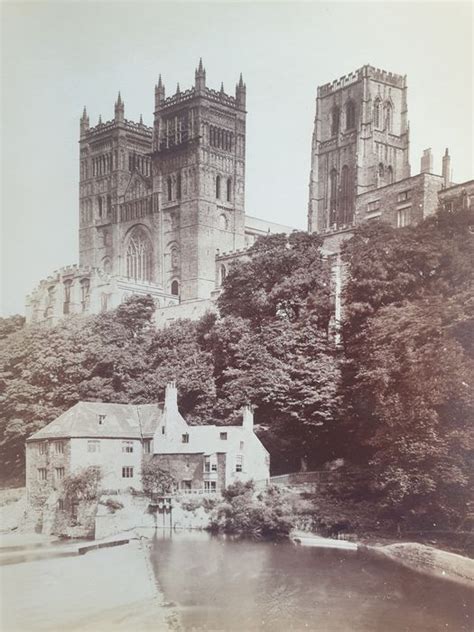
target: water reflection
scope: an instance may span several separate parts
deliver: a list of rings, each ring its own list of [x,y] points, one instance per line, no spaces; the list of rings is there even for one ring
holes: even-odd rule
[[[425,578],[387,562],[367,559],[364,554],[347,551],[315,549],[295,546],[288,543],[262,543],[215,538],[201,532],[174,533],[158,532],[153,539],[151,555],[157,578],[167,600],[175,603],[180,607],[183,627],[187,630],[256,630],[289,631],[312,630],[324,632],[434,632],[442,630],[469,632],[473,630],[472,594],[457,587]]]

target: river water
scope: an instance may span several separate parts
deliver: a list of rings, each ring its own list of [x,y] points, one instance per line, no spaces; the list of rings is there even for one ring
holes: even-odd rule
[[[167,601],[178,609],[183,628],[190,631],[237,630],[244,632],[255,630],[278,632],[311,630],[321,632],[468,632],[474,631],[473,593],[448,583],[430,579],[399,567],[390,562],[369,559],[361,552],[301,547],[288,543],[270,543],[232,540],[201,533],[189,532],[170,536],[163,533],[156,535],[151,544],[151,558],[156,577]]]

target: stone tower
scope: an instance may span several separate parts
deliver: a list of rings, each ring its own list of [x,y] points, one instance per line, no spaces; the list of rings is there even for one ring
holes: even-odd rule
[[[192,88],[182,91],[178,84],[175,94],[166,98],[161,76],[155,88],[155,103],[152,158],[153,194],[159,196],[161,229],[160,233],[163,262],[161,282],[164,288],[186,300],[208,298],[216,286],[215,257],[218,252],[234,250],[244,247],[245,239],[244,193],[245,163],[246,88],[241,77],[233,96],[226,94],[222,84],[220,91],[206,87],[206,73],[201,60],[195,72],[195,82]]]
[[[409,128],[407,120],[407,92],[406,77],[391,73],[367,65],[331,83],[317,87],[316,112],[313,136],[311,169],[309,189],[308,228],[309,232],[324,232],[349,226],[353,224],[355,196],[410,176],[409,153]]]
[[[153,283],[158,281],[160,268],[159,251],[156,245],[156,222],[153,216],[151,166],[152,130],[141,122],[137,123],[124,119],[124,104],[119,93],[115,106],[114,119],[103,123],[101,117],[95,127],[91,128],[85,108],[80,124],[80,175],[79,262],[81,266],[100,268],[110,274]]]

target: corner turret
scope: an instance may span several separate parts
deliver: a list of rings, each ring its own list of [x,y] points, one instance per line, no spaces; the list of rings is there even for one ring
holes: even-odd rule
[[[235,95],[238,107],[245,110],[246,102],[246,85],[243,81],[242,74],[240,74],[239,82],[236,87]]]
[[[119,91],[117,100],[115,104],[115,121],[118,122],[124,122],[124,104],[121,98],[121,94],[120,91]]]
[[[206,85],[206,72],[203,66],[202,62],[202,58],[200,58],[199,65],[195,72],[195,87],[197,91],[205,90]]]
[[[84,136],[89,129],[90,124],[89,123],[89,117],[87,113],[85,105],[84,108],[82,116],[80,120],[80,137]]]

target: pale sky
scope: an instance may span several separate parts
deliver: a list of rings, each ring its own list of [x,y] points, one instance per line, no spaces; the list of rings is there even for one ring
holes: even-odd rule
[[[473,178],[473,4],[449,2],[397,3],[283,2],[278,3],[182,2],[11,2],[2,4],[1,108],[2,140],[2,314],[23,313],[24,297],[44,278],[58,268],[78,261],[78,156],[79,118],[85,104],[93,126],[101,113],[104,121],[113,118],[113,107],[119,88],[125,103],[125,118],[152,123],[155,83],[160,72],[169,95],[175,92],[177,81],[183,90],[193,85],[195,68],[201,55],[207,72],[207,85],[218,89],[222,80],[226,91],[233,93],[240,71],[247,85],[247,132],[246,213],[306,229],[306,221],[311,142],[317,86],[368,64],[407,76],[412,174],[418,173],[421,150],[431,146],[435,157],[435,172],[441,171],[441,154],[449,146],[456,182]]]

